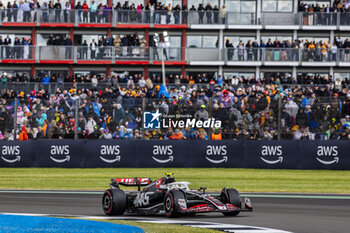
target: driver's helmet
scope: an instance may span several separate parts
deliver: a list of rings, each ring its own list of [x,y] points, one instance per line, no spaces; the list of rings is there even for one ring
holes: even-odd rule
[[[165,176],[163,180],[164,184],[167,184],[175,182],[175,179],[173,177],[167,176],[166,178]]]

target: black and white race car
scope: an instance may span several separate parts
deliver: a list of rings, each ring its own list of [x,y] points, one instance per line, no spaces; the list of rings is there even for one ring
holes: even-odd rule
[[[226,216],[236,216],[242,211],[252,211],[252,206],[249,198],[244,198],[244,205],[242,203],[239,192],[235,189],[223,188],[219,195],[205,193],[206,188],[201,188],[198,190],[189,190],[189,182],[176,182],[171,173],[165,173],[166,176],[158,179],[154,182],[149,178],[113,178],[109,189],[105,191],[102,200],[102,206],[103,210],[106,215],[121,215],[125,213],[133,214],[156,215],[165,215],[169,217],[178,217],[182,215],[209,212],[221,212]],[[120,185],[129,186],[137,186],[139,191],[125,191],[119,188]],[[146,186],[142,191],[141,186]]]

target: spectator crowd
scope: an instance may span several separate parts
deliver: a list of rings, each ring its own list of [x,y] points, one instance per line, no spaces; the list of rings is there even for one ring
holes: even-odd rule
[[[299,12],[303,12],[302,17],[302,21],[303,25],[335,25],[337,21],[337,13],[340,13],[340,25],[350,25],[350,13],[349,15],[350,10],[349,8],[350,4],[346,1],[340,0],[335,0],[330,4],[326,3],[322,4],[321,2],[312,3],[300,1],[298,8]]]
[[[2,21],[13,22],[34,22],[40,19],[40,22],[71,23],[76,21],[80,23],[111,23],[113,15],[115,15],[117,23],[142,23],[167,24],[171,23],[176,24],[186,24],[189,22],[199,24],[225,24],[228,17],[225,5],[220,7],[216,4],[213,5],[209,2],[204,2],[197,5],[187,6],[187,4],[180,5],[162,4],[161,2],[142,4],[129,3],[128,1],[120,2],[110,5],[101,3],[82,1],[78,1],[74,7],[69,1],[60,3],[60,0],[52,1],[44,1],[41,5],[38,0],[37,2],[25,0],[21,1],[8,2],[6,6],[0,2],[1,17]],[[315,3],[300,1],[297,11],[302,12],[302,25],[334,25],[337,20],[337,15],[333,13],[340,13],[340,20],[342,25],[350,25],[349,3],[339,0],[334,0],[332,4],[319,2]]]
[[[0,137],[5,140],[13,140],[15,136],[13,128],[15,124],[18,130],[16,134],[19,140],[52,138],[53,139],[74,139],[75,133],[79,139],[163,139],[178,140],[182,139],[213,140],[270,140],[280,138],[286,140],[316,140],[349,139],[350,131],[350,91],[339,79],[334,82],[322,81],[317,85],[309,86],[299,84],[285,85],[280,82],[286,77],[270,78],[265,78],[266,82],[253,82],[248,85],[247,81],[232,82],[236,77],[220,82],[221,76],[215,78],[213,82],[202,85],[195,83],[181,83],[177,85],[172,84],[172,80],[180,77],[169,76],[167,88],[158,84],[157,75],[145,79],[140,73],[133,76],[122,76],[110,77],[106,75],[99,78],[95,75],[84,77],[97,85],[80,88],[74,84],[63,88],[59,86],[54,90],[48,91],[45,84],[58,81],[46,75],[41,78],[42,86],[37,90],[23,91],[19,89],[2,89],[0,109]],[[212,117],[222,122],[222,128],[179,128],[143,129],[143,111],[159,111],[164,115],[173,116],[172,120],[186,119],[189,115],[199,120],[205,120]],[[203,78],[203,73],[194,79]],[[102,86],[98,83],[108,83]],[[0,81],[3,82],[4,74]]]
[[[32,42],[31,37],[20,37],[16,36],[13,42],[11,39],[8,34],[4,39],[3,36],[0,36],[0,58],[7,59],[33,59]]]
[[[283,40],[281,41],[277,40],[273,41],[270,39],[266,42],[262,40],[260,43],[257,41],[248,40],[245,45],[241,40],[235,49],[229,38],[226,39],[225,46],[227,50],[227,60],[250,61],[259,61],[264,59],[266,61],[299,61],[300,54],[302,61],[311,62],[326,62],[335,61],[350,62],[350,42],[348,38],[344,40],[339,36],[335,38],[334,43],[324,41],[306,40],[296,40],[292,42],[289,40]]]
[[[256,78],[254,74],[250,75],[229,75],[224,78],[220,75],[217,76],[215,73],[196,72],[194,73],[189,73],[184,76],[180,73],[171,73],[166,75],[165,82],[170,85],[178,87],[182,85],[188,86],[191,85],[217,85],[221,86],[226,85],[231,85],[235,86],[240,85],[295,85],[299,84],[306,85],[329,85],[338,89],[342,87],[346,87],[350,85],[350,80],[347,76],[340,81],[340,78],[334,79],[331,75],[319,74],[305,74],[294,77],[288,73],[279,73],[272,75],[268,74],[260,78]],[[147,82],[158,84],[162,83],[162,79],[160,73],[150,73],[149,77],[145,80],[142,73],[137,72],[129,76],[127,71],[122,74],[115,74],[111,75],[94,73],[84,75],[80,74],[75,74],[71,77],[60,72],[52,72],[51,76],[44,72],[39,72],[35,75],[31,75],[26,72],[3,72],[0,76],[0,82],[4,87],[6,84],[17,83],[36,83],[44,85],[52,84],[83,85],[90,85],[95,87],[98,85],[119,85],[133,88],[138,85],[144,87]]]
[[[347,38],[343,39],[339,36],[334,38],[334,44],[329,41],[301,39],[292,41],[288,40],[275,40],[269,39],[266,41],[248,40],[245,44],[241,40],[235,47],[228,37],[225,43],[227,61],[245,61],[294,61],[317,62],[329,62],[333,61],[350,62],[350,40]],[[41,60],[48,56],[52,59],[73,59],[73,44],[77,47],[77,59],[87,60],[88,59],[111,59],[113,55],[117,59],[132,58],[149,59],[150,51],[146,46],[147,42],[145,36],[136,33],[111,36],[102,36],[97,40],[94,39],[90,42],[79,40],[74,44],[70,35],[56,34],[51,34],[47,42],[47,47],[41,49],[39,53]],[[32,42],[30,37],[20,37],[16,36],[13,42],[9,35],[4,36],[0,36],[0,57],[4,59],[34,59]],[[160,59],[159,50],[163,48],[165,43],[163,37],[159,35],[159,42],[155,43],[152,36],[149,41],[149,47],[157,48],[152,51],[152,57],[155,61]],[[165,48],[164,53],[166,60],[170,59]],[[176,54],[174,59],[181,59]],[[175,48],[168,49],[176,49],[172,52],[180,52]],[[51,47],[54,51],[48,51]],[[53,53],[53,57],[49,56]]]
[[[114,13],[116,16],[117,23],[143,23],[166,24],[172,23],[175,24],[187,24],[188,16],[199,18],[197,23],[218,24],[224,24],[226,16],[226,9],[224,5],[220,8],[216,5],[212,6],[209,2],[205,4],[200,4],[196,8],[193,4],[189,10],[186,4],[181,6],[178,4],[174,6],[170,4],[166,5],[160,2],[154,3],[141,4],[130,3],[126,1],[122,3],[120,2],[111,6],[102,3],[98,4],[94,1],[89,2],[85,1],[78,1],[74,7],[68,2],[62,3],[59,0],[55,1],[45,1],[42,5],[38,2],[25,0],[20,2],[14,1],[13,3],[9,2],[6,6],[0,2],[1,17],[2,21],[13,22],[36,22],[40,17],[40,22],[70,23],[74,22],[77,16],[77,22],[84,23],[111,23]]]

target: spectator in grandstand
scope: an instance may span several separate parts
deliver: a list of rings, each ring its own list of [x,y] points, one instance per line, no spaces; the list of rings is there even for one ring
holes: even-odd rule
[[[74,118],[72,112],[75,107],[75,98],[80,96],[81,100],[77,124],[80,129],[79,138],[83,137],[84,129],[88,130],[88,135],[95,131],[93,126],[97,125],[98,133],[100,128],[109,129],[111,134],[126,138],[136,137],[135,130],[142,126],[142,111],[143,99],[147,96],[153,100],[146,100],[146,106],[145,110],[165,112],[171,114],[189,114],[193,116],[202,112],[201,107],[214,117],[223,121],[223,127],[222,138],[259,139],[275,139],[277,135],[277,123],[278,109],[282,109],[281,138],[291,138],[291,128],[297,125],[299,128],[293,130],[296,139],[305,138],[311,140],[313,137],[317,139],[322,138],[326,134],[333,117],[337,126],[331,125],[335,129],[336,139],[340,138],[340,132],[348,122],[350,118],[344,118],[348,113],[348,104],[350,100],[347,89],[334,87],[335,85],[308,88],[301,86],[292,86],[287,88],[269,82],[276,79],[267,79],[259,84],[248,87],[235,87],[231,85],[231,81],[225,82],[221,86],[214,84],[213,88],[206,88],[195,90],[197,84],[182,87],[178,90],[174,88],[169,89],[169,98],[158,94],[160,88],[153,88],[153,81],[157,78],[150,75],[144,85],[142,76],[137,75],[133,77],[134,85],[118,87],[118,82],[126,83],[129,75],[113,78],[118,81],[115,85],[106,74],[100,77],[92,76],[97,81],[95,87],[91,89],[82,89],[78,87],[51,92],[51,99],[48,93],[42,90],[36,93],[24,92],[17,94],[20,102],[17,118],[18,126],[26,124],[29,137],[38,138],[73,138],[71,133],[74,127]],[[186,129],[181,131],[186,138],[200,138],[198,129]],[[167,133],[168,137],[162,137],[161,133],[150,131],[151,138],[169,138],[174,132]],[[100,88],[98,82],[108,83],[111,88]],[[4,82],[13,82],[13,78],[3,74]],[[90,114],[95,123],[91,124],[90,131],[87,126]],[[10,98],[12,92],[6,92],[2,98]],[[14,127],[10,120],[6,120],[8,125],[3,128]],[[176,76],[168,77],[169,82],[175,82]],[[114,134],[119,123],[127,128],[118,127],[118,133]],[[282,98],[282,106],[278,106],[278,98]],[[246,79],[241,79],[237,85],[244,84]],[[205,75],[200,75],[199,80],[206,80]],[[59,75],[52,75],[52,81],[56,80]],[[82,79],[92,81],[88,75]],[[130,101],[134,102],[133,107],[128,107]],[[41,117],[44,112],[47,116],[47,120]],[[26,76],[22,76],[14,75],[21,80]],[[57,120],[57,126],[53,125],[52,120]],[[11,114],[2,113],[6,116],[11,118]],[[152,89],[145,89],[149,84]],[[204,135],[208,136],[208,130]]]
[[[200,107],[202,108],[196,112],[194,116],[196,119],[201,120],[205,120],[209,118],[208,111],[207,113],[206,107],[203,103]]]
[[[86,130],[88,134],[92,134],[98,126],[97,126],[96,122],[93,118],[93,115],[88,115],[88,119],[85,125],[85,130]]]
[[[62,6],[60,2],[60,0],[56,0],[58,1],[54,4],[55,17],[55,21],[56,23],[59,22],[60,24],[61,20],[61,12]]]
[[[73,43],[73,42],[70,36],[68,35],[64,42],[65,48],[65,58],[68,59],[72,59],[72,53],[73,47],[72,49]]]
[[[98,5],[94,2],[96,1],[92,1],[90,7],[89,6],[90,18],[90,23],[94,23],[96,22],[97,10]]]
[[[83,19],[82,22],[84,23],[88,23],[88,15],[89,7],[86,1],[85,0],[81,8],[82,10],[83,15]]]
[[[27,140],[28,140],[28,136],[26,127],[24,125],[23,127],[22,125],[21,130],[19,134],[18,140],[22,141]]]
[[[224,6],[223,4],[219,11],[220,18],[220,22],[218,23],[222,24],[225,24],[226,22],[226,16],[227,12],[225,4]]]
[[[213,9],[209,2],[208,2],[205,8],[207,20],[207,24],[210,24],[214,23],[212,21]]]
[[[45,1],[42,6],[41,9],[43,18],[43,22],[48,22],[49,20],[48,21],[49,17],[48,19],[49,13],[49,6],[47,2]]]
[[[183,24],[187,24],[188,16],[188,8],[186,3],[185,2],[182,6],[181,11],[182,9],[182,19],[181,23]]]
[[[96,43],[94,39],[92,39],[92,42],[90,44],[90,49],[91,59],[94,60],[96,59],[96,55],[97,47],[98,44]]]
[[[11,58],[12,51],[11,48],[11,40],[9,36],[10,35],[7,35],[3,42],[3,44],[5,47],[5,58]]]
[[[222,132],[220,131],[223,131],[219,128],[216,128],[214,132],[213,134],[212,132],[211,139],[212,140],[222,140]]]
[[[74,11],[77,13],[75,13],[77,16],[77,20],[78,22],[82,22],[82,6],[80,1],[78,1],[76,6],[73,8],[77,11]]]
[[[20,7],[21,11],[22,9],[23,15],[23,22],[30,22],[30,6],[27,0],[24,0],[24,1]]]
[[[227,49],[227,58],[230,62],[232,60],[234,53],[234,51],[233,44],[231,43],[229,38],[227,38],[225,45]]]
[[[197,11],[198,11],[199,21],[198,23],[201,24],[205,23],[203,21],[205,9],[203,6],[203,4],[199,4]]]
[[[66,2],[65,6],[64,7],[64,13],[63,11],[64,17],[64,22],[67,23],[71,21],[71,6],[69,2]]]
[[[178,140],[186,139],[186,137],[184,137],[183,133],[179,130],[181,129],[176,129],[174,135],[173,133],[170,137],[169,135],[169,139]]]

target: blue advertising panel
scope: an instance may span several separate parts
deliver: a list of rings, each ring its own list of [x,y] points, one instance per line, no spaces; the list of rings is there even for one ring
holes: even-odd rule
[[[1,155],[0,160],[0,167],[30,167],[34,166],[35,161],[34,154],[35,156],[34,146],[34,142],[32,141],[0,141],[0,151]]]
[[[74,140],[39,140],[34,142],[35,144],[35,159],[36,161],[35,165],[39,167],[65,167],[69,168],[80,167],[85,167],[85,160],[88,159],[85,155],[84,150],[85,140],[72,141]]]
[[[158,140],[144,140],[140,141],[135,141],[133,145],[129,145],[135,149],[135,155],[133,155],[135,167],[190,167],[190,157],[189,148],[191,145],[191,143],[184,143],[184,141]]]
[[[36,141],[0,141],[0,167],[56,167],[79,168],[112,167],[128,167],[132,168],[153,167],[208,167],[243,168],[290,169],[309,169],[350,170],[350,143],[346,141],[250,141],[236,141],[232,140],[212,141],[147,140],[38,140]]]
[[[245,155],[245,167],[250,168],[257,168],[280,169],[293,169],[297,168],[299,160],[299,141],[270,141],[263,140],[259,141],[244,141]]]
[[[302,149],[300,152],[300,169],[314,169],[341,170],[350,169],[350,145],[349,141],[340,141],[318,141],[317,143],[308,141],[300,141],[300,146]]]
[[[243,143],[238,141],[228,141],[225,140],[221,141],[190,141],[190,149],[191,167],[225,167],[229,168],[242,167],[244,160],[244,150]]]

